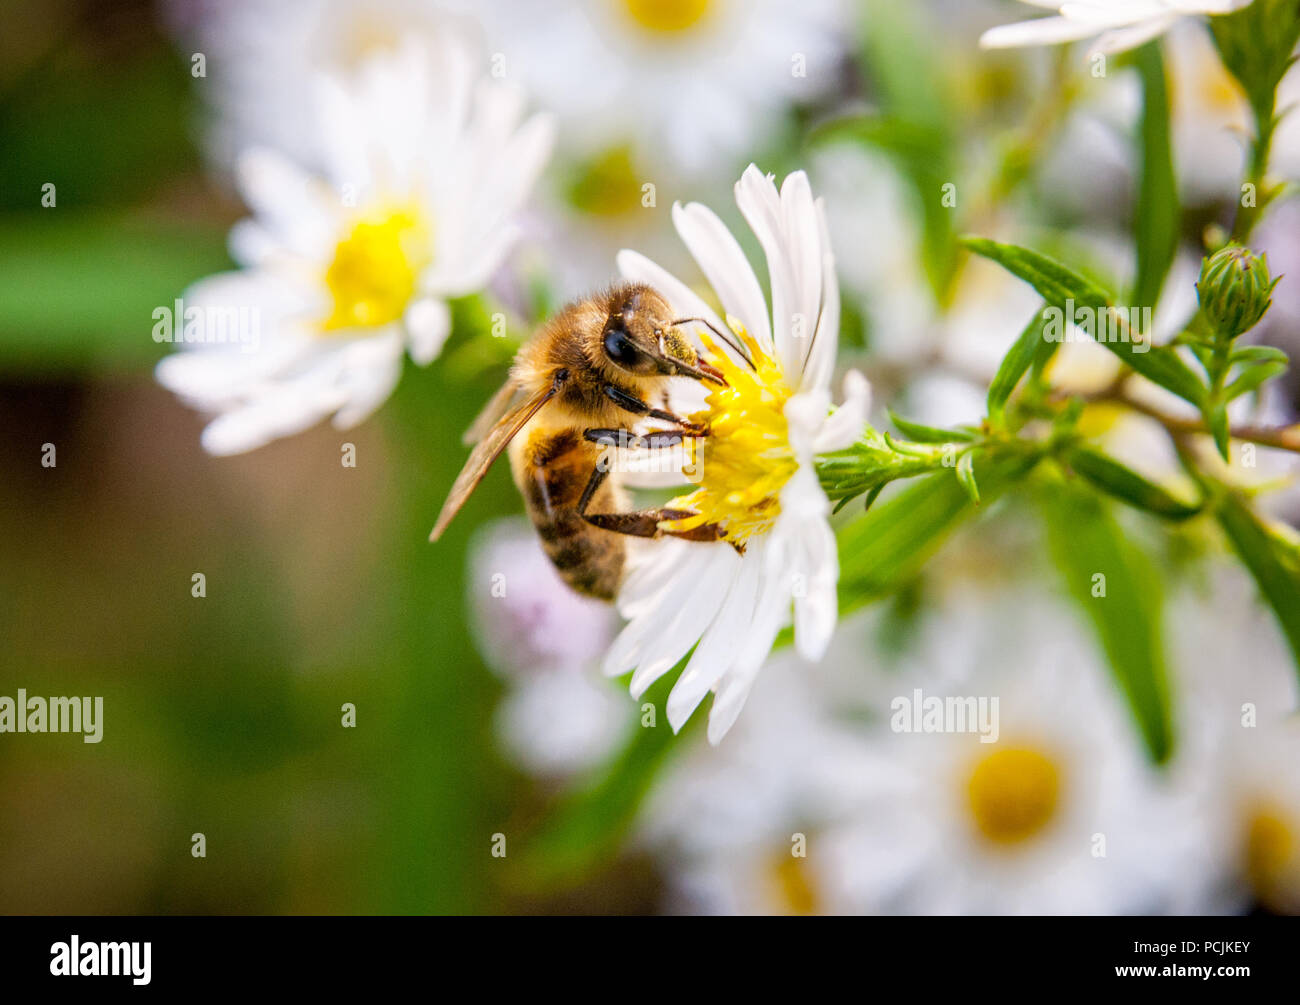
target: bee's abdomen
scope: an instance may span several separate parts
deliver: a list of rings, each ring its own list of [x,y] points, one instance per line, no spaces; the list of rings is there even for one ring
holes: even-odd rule
[[[626,544],[618,534],[592,526],[578,513],[578,504],[600,457],[602,448],[587,442],[579,429],[538,429],[530,433],[521,451],[511,454],[515,478],[544,549],[560,574],[575,590],[601,599],[612,600],[621,581]],[[600,486],[589,503],[589,513],[617,512],[627,508],[611,477]]]

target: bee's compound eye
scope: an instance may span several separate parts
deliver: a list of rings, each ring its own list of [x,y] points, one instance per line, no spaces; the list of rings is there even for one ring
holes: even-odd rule
[[[639,350],[633,344],[623,329],[619,328],[612,328],[606,332],[604,340],[604,349],[611,360],[620,364],[631,364],[641,355]]]

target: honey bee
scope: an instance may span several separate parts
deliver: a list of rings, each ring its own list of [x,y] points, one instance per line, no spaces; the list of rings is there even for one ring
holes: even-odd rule
[[[507,382],[491,399],[465,435],[465,442],[476,444],[445,502],[429,540],[437,540],[501,453],[508,450],[514,480],[550,560],[568,584],[581,593],[612,600],[621,581],[626,555],[626,536],[655,537],[667,533],[693,540],[718,540],[723,533],[710,523],[684,532],[661,531],[659,522],[687,517],[683,511],[662,508],[628,512],[628,496],[610,469],[610,452],[625,447],[664,448],[682,444],[687,437],[707,436],[707,430],[668,410],[666,392],[670,378],[685,377],[726,387],[721,371],[702,360],[678,326],[697,319],[676,319],[662,294],[643,284],[624,284],[569,304],[539,329],[518,352]],[[627,423],[649,419],[668,425],[636,434]],[[655,407],[656,395],[665,407]]]

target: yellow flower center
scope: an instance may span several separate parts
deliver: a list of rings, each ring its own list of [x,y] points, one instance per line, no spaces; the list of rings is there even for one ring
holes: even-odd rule
[[[395,52],[400,48],[404,32],[417,26],[402,24],[392,17],[377,16],[375,11],[357,11],[347,29],[339,33],[334,45],[336,64],[353,69],[359,68],[371,57]]]
[[[1246,871],[1251,884],[1260,900],[1269,905],[1282,905],[1290,898],[1300,897],[1300,837],[1293,819],[1280,807],[1265,805],[1255,810],[1248,822],[1246,838]]]
[[[819,898],[810,871],[807,858],[792,855],[788,849],[782,848],[770,866],[769,887],[772,898],[780,913],[791,916],[812,916],[819,913]]]
[[[332,311],[322,327],[329,332],[360,327],[379,327],[401,318],[414,295],[419,275],[429,262],[430,227],[413,207],[398,207],[361,217],[354,223],[350,232],[338,244],[325,278],[333,302]]]
[[[768,532],[780,512],[779,493],[799,467],[790,444],[784,408],[792,394],[778,361],[766,355],[740,323],[730,316],[726,321],[753,359],[754,369],[735,362],[706,337],[702,338],[711,361],[722,373],[728,386],[711,388],[704,410],[688,416],[692,422],[709,428],[708,436],[688,441],[688,460],[700,477],[695,490],[670,502],[668,508],[691,511],[692,516],[660,523],[664,530],[688,530],[707,523],[720,526],[727,540],[742,545],[753,536]]]
[[[579,172],[569,190],[571,199],[578,208],[595,215],[612,217],[636,211],[642,207],[642,183],[637,173],[630,149],[625,145],[611,148],[587,163]]]
[[[627,13],[636,24],[650,32],[662,35],[668,35],[684,33],[697,26],[707,15],[711,6],[711,0],[623,0]]]
[[[1004,748],[983,756],[976,764],[968,780],[967,793],[970,809],[977,829],[990,841],[1002,845],[1018,844],[1040,834],[1055,816],[1060,797],[1060,774],[1055,762],[1042,752],[1029,748]]]

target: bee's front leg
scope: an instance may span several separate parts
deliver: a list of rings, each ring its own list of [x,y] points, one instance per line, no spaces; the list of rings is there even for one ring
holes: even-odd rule
[[[669,422],[692,435],[707,435],[707,429],[668,410],[655,408],[640,398],[611,383],[604,385],[603,391],[610,400],[620,408],[631,413]]]

